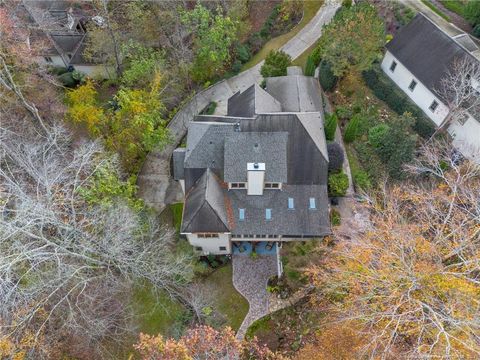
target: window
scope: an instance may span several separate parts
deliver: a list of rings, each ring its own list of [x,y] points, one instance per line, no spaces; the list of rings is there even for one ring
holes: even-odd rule
[[[239,211],[239,220],[243,221],[244,219],[245,221],[245,209],[240,208]]]
[[[294,209],[294,199],[292,198],[288,198],[288,209]]]
[[[246,183],[231,183],[230,186],[233,190],[233,188],[242,189],[246,188]]]
[[[265,210],[265,214],[266,220],[271,220],[271,209],[268,208]]]
[[[222,246],[220,246],[219,249],[221,251],[226,251],[227,250],[226,247]]]
[[[415,88],[417,84],[418,83],[414,80],[412,80],[409,86],[409,90],[414,91]]]
[[[197,236],[199,238],[218,238],[218,234],[214,233],[198,233]]]
[[[51,57],[49,56],[45,56],[44,58],[47,63],[53,63],[53,61]]]
[[[316,209],[316,207],[315,198],[310,198],[309,201],[309,209]]]
[[[394,72],[396,68],[397,64],[397,63],[396,61],[392,61],[390,68],[391,72]]]
[[[265,183],[265,189],[279,189],[280,187],[280,183]]]
[[[277,238],[277,235],[268,235],[268,238]]]
[[[195,250],[200,251],[204,250],[203,249],[202,247],[195,247]]]
[[[430,106],[429,108],[432,112],[436,112],[435,111],[439,104],[438,103],[435,99]]]

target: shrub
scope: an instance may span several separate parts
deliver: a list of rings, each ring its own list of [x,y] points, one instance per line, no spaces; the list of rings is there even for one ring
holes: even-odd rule
[[[319,47],[318,46],[311,52],[310,56],[311,56],[315,66],[319,66],[319,65],[321,61],[321,51]]]
[[[332,114],[326,114],[325,117],[325,126],[324,128],[326,139],[330,141],[333,141],[335,137],[335,133],[337,126],[338,122],[338,118],[336,114]]]
[[[344,153],[342,148],[338,143],[334,142],[327,144],[327,149],[328,153],[329,161],[328,167],[329,171],[336,171],[341,170],[343,165],[344,159]]]
[[[351,108],[346,106],[338,106],[335,111],[335,114],[341,119],[347,119],[352,117],[353,113]]]
[[[70,88],[74,88],[77,84],[78,86],[79,81],[74,78],[72,72],[67,72],[59,76],[58,77],[59,81],[66,87]]]
[[[338,78],[334,75],[332,71],[331,66],[327,61],[323,60],[320,62],[319,71],[319,80],[322,87],[325,91],[332,91],[335,86],[337,82]]]
[[[237,58],[241,63],[245,63],[249,61],[251,57],[250,49],[248,45],[246,44],[238,44],[236,49],[237,53]]]
[[[359,114],[355,114],[350,120],[347,125],[345,130],[344,137],[345,142],[349,143],[353,142],[356,138],[358,134],[360,122],[361,120],[361,115]]]
[[[314,61],[312,55],[308,55],[305,67],[305,75],[308,76],[314,76],[315,72],[315,66]]]
[[[351,7],[352,5],[352,0],[343,0],[342,3],[342,7],[347,8],[347,9]]]
[[[480,23],[480,2],[478,1],[468,1],[464,11],[464,16],[467,21],[473,26],[475,26]]]
[[[410,113],[416,119],[412,127],[418,134],[424,138],[429,138],[434,133],[435,129],[431,121],[426,116],[421,109],[417,106],[397,87],[395,83],[388,78],[377,65],[377,66],[362,73],[363,78],[366,84],[372,91],[377,98],[383,101],[394,111],[401,116],[406,112]]]
[[[345,196],[346,192],[348,188],[349,184],[348,176],[342,172],[331,174],[330,174],[328,178],[328,186],[329,196],[332,197]]]
[[[384,124],[383,123],[373,127],[369,130],[368,136],[368,140],[370,144],[371,145],[375,148],[379,148],[382,144],[384,140],[384,138],[388,132],[390,127],[386,124]]]
[[[52,66],[48,67],[48,70],[51,74],[59,76],[64,74],[68,72],[68,70],[66,67],[60,66]]]
[[[472,34],[476,37],[480,38],[480,24],[477,24],[474,28],[472,32]]]
[[[371,184],[369,176],[365,171],[361,170],[356,170],[356,171],[352,173],[353,181],[356,188],[360,188],[361,189],[366,190],[370,189],[372,185]]]
[[[266,56],[265,61],[261,68],[260,72],[263,77],[270,77],[283,76],[287,75],[287,67],[291,65],[291,56],[280,50],[278,51],[270,51],[268,55]]]
[[[330,217],[331,225],[333,226],[337,226],[341,225],[341,216],[339,212],[337,210],[333,209],[332,209],[330,213]]]

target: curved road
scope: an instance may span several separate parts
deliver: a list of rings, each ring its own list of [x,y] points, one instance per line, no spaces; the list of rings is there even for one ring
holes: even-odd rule
[[[226,114],[226,106],[228,98],[238,91],[243,91],[254,83],[260,83],[262,79],[260,72],[263,61],[255,66],[229,79],[221,81],[195,95],[185,106],[180,109],[170,122],[168,126],[173,139],[172,143],[168,145],[161,151],[153,151],[147,157],[138,178],[139,196],[149,205],[159,211],[163,210],[167,204],[184,200],[179,184],[171,178],[170,169],[170,159],[173,151],[178,145],[187,132],[188,123],[203,109],[212,101],[218,103],[218,114]],[[294,59],[298,57],[313,44],[321,35],[323,25],[329,22],[340,6],[340,2],[335,0],[325,0],[325,4],[321,7],[312,20],[281,48]]]

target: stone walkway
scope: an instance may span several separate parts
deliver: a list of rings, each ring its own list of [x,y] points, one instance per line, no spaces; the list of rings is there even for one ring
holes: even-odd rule
[[[277,274],[277,255],[259,255],[255,260],[247,255],[232,255],[233,273],[233,284],[239,293],[246,298],[249,304],[249,310],[240,328],[237,333],[237,339],[242,340],[248,328],[254,321],[259,319],[269,313],[268,299],[269,297],[266,289],[268,280],[272,276]]]
[[[137,184],[139,188],[138,195],[148,204],[160,212],[168,204],[175,201],[181,194],[181,188],[171,180],[170,167],[170,160],[172,152],[178,145],[186,134],[189,122],[212,101],[217,102],[219,110],[226,112],[227,99],[239,90],[243,91],[253,84],[261,81],[260,69],[263,61],[255,66],[229,79],[221,81],[198,93],[179,110],[168,125],[173,141],[161,151],[154,151],[149,154],[138,176]],[[323,25],[329,22],[340,5],[340,0],[326,0],[325,3],[307,25],[303,28],[281,48],[294,59],[298,57],[321,37]]]

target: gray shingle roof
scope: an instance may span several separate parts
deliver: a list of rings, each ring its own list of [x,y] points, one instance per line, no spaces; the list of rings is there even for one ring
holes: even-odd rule
[[[318,79],[301,75],[292,75],[288,76],[266,78],[266,91],[281,103],[284,111],[287,112],[309,112],[322,111],[321,91]]]
[[[185,160],[185,168],[210,168],[223,169],[224,153],[224,145],[225,135],[233,133],[233,123],[215,123],[193,122],[190,123],[187,138],[187,144]]]
[[[417,78],[431,91],[441,98],[437,90],[441,89],[441,81],[445,73],[450,70],[455,59],[459,59],[465,56],[472,56],[469,52],[438,27],[425,16],[419,12],[411,22],[401,29],[394,38],[385,47]]]
[[[185,178],[184,169],[184,165],[186,150],[185,148],[178,148],[174,150],[173,155],[173,176],[175,180],[180,180]]]
[[[278,112],[282,111],[281,103],[275,99],[258,85],[254,84],[241,93],[237,93],[228,99],[228,116],[251,117],[257,114],[268,112]]]
[[[265,190],[263,196],[248,196],[246,190],[226,190],[231,203],[234,223],[231,230],[233,235],[273,235],[308,236],[320,237],[331,233],[330,228],[327,187],[323,185],[284,185],[281,190]],[[309,201],[311,197],[315,198],[316,210],[309,210]],[[294,210],[288,209],[288,200],[291,196],[294,200]],[[239,220],[239,208],[245,209],[245,220]],[[266,220],[265,212],[267,208],[271,210],[271,220]]]
[[[224,193],[216,177],[210,169],[206,169],[204,173],[186,195],[181,232],[185,233],[198,232],[229,232],[227,216],[224,199]]]
[[[224,171],[224,182],[247,182],[247,163],[253,163],[257,162],[266,164],[265,179],[266,182],[287,182],[287,152],[288,132],[235,132],[225,138]]]

